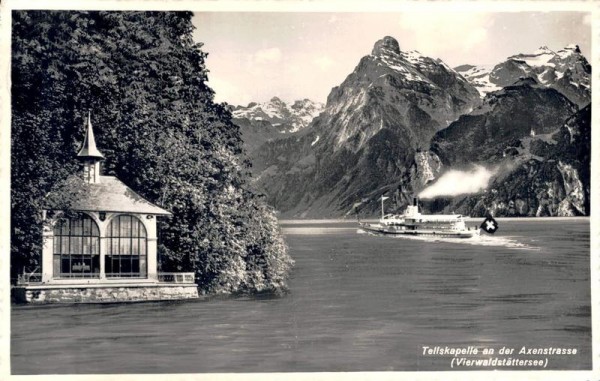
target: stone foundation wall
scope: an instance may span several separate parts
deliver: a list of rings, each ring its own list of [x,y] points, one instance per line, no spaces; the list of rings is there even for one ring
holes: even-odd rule
[[[195,285],[161,286],[162,285],[148,285],[148,286],[98,287],[91,288],[77,287],[63,287],[57,288],[47,287],[17,287],[15,290],[15,298],[18,303],[33,303],[37,304],[54,303],[99,303],[122,302],[154,301],[167,300],[195,299],[199,297],[198,290]]]

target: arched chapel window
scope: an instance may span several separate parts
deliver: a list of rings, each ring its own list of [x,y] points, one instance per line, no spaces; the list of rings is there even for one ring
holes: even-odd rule
[[[147,237],[146,230],[141,221],[132,215],[119,215],[112,219],[108,226],[106,231],[107,243],[105,258],[105,269],[106,277],[147,277]]]
[[[92,218],[85,214],[81,214],[72,218],[64,218],[58,221],[54,228],[53,251],[53,269],[55,276],[67,278],[98,277],[100,273],[100,265],[99,254],[100,250],[99,235],[100,237],[98,226]]]

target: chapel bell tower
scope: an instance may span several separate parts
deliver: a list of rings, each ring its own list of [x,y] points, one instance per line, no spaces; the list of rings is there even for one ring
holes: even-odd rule
[[[88,112],[87,129],[82,148],[77,155],[78,159],[82,160],[84,167],[83,177],[85,182],[91,184],[96,184],[100,183],[100,161],[105,159],[101,152],[97,149],[91,122],[91,116]]]

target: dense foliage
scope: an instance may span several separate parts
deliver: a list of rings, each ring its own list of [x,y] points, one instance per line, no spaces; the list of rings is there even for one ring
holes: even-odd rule
[[[20,11],[13,14],[12,77],[12,227],[11,246],[13,275],[24,267],[35,267],[41,251],[41,212],[45,195],[79,170],[75,155],[83,140],[84,120],[90,109],[98,146],[106,158],[103,171],[105,175],[115,175],[144,197],[172,212],[172,217],[159,219],[159,253],[162,270],[197,270],[202,288],[210,292],[279,291],[285,288],[285,278],[292,264],[272,211],[247,187],[247,169],[240,159],[241,143],[239,130],[233,123],[226,105],[214,103],[214,92],[207,86],[206,54],[192,38],[191,12],[100,12]]]

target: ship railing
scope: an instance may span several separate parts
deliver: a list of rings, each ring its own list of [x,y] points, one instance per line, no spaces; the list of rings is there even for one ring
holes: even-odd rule
[[[166,283],[180,283],[184,284],[195,283],[195,272],[191,272],[185,273],[165,272],[158,273],[158,278],[159,282]]]

